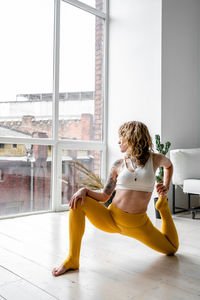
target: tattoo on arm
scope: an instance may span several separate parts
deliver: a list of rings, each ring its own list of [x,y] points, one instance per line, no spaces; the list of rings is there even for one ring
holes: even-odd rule
[[[114,171],[116,171],[116,168],[121,164],[121,160],[120,159],[116,161],[115,161],[112,167],[110,175],[104,187],[103,192],[109,195],[112,194],[113,191],[115,187],[116,183],[116,176],[114,175]]]
[[[114,189],[114,188],[116,184],[116,182],[113,177],[112,174],[111,174],[109,178],[104,187],[103,192],[109,195],[111,194]]]
[[[121,163],[121,159],[120,159],[116,161],[115,161],[113,165],[113,167],[118,167]]]

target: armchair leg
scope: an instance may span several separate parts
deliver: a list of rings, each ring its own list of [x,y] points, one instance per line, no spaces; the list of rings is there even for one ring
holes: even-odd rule
[[[172,213],[175,214],[175,186],[173,183],[173,193],[172,206]]]
[[[188,193],[188,209],[192,208],[191,207],[191,202],[190,193]]]

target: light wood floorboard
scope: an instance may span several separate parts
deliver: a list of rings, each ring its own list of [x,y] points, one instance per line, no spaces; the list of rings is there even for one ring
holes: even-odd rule
[[[199,237],[200,229],[200,219],[193,220],[189,217],[174,216],[174,220],[179,234],[180,247],[176,256],[170,257],[157,253],[135,240],[116,234],[108,234],[93,227],[90,223],[86,220],[86,231],[83,239],[79,271],[69,272],[62,276],[56,278],[51,275],[52,268],[58,265],[65,259],[68,249],[68,212],[63,212],[0,220],[0,299],[15,300],[51,300],[55,299],[70,300],[122,300],[127,299],[136,300],[171,300],[200,299],[200,241]],[[153,222],[159,229],[162,222],[151,216]]]

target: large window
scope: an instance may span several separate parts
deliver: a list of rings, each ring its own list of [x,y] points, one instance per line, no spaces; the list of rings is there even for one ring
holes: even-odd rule
[[[46,211],[67,209],[71,195],[83,184],[83,175],[75,167],[74,161],[78,162],[93,172],[103,180],[105,179],[106,143],[105,127],[106,95],[106,35],[107,29],[106,0],[87,0],[83,1],[69,0],[11,0],[0,2],[0,33],[1,37],[0,60],[0,77],[1,81],[0,92],[0,192],[2,196],[0,202],[0,218],[8,216]]]

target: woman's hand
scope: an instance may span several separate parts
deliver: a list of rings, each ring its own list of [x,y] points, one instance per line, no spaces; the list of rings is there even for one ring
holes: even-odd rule
[[[162,197],[168,193],[169,189],[170,188],[164,185],[162,184],[164,183],[159,183],[156,185],[156,189],[159,196]]]
[[[81,200],[81,205],[85,204],[84,203],[87,192],[87,189],[85,188],[81,188],[83,189],[78,190],[72,197],[69,203],[69,207],[72,209],[76,209],[77,208],[77,204],[78,200]]]

